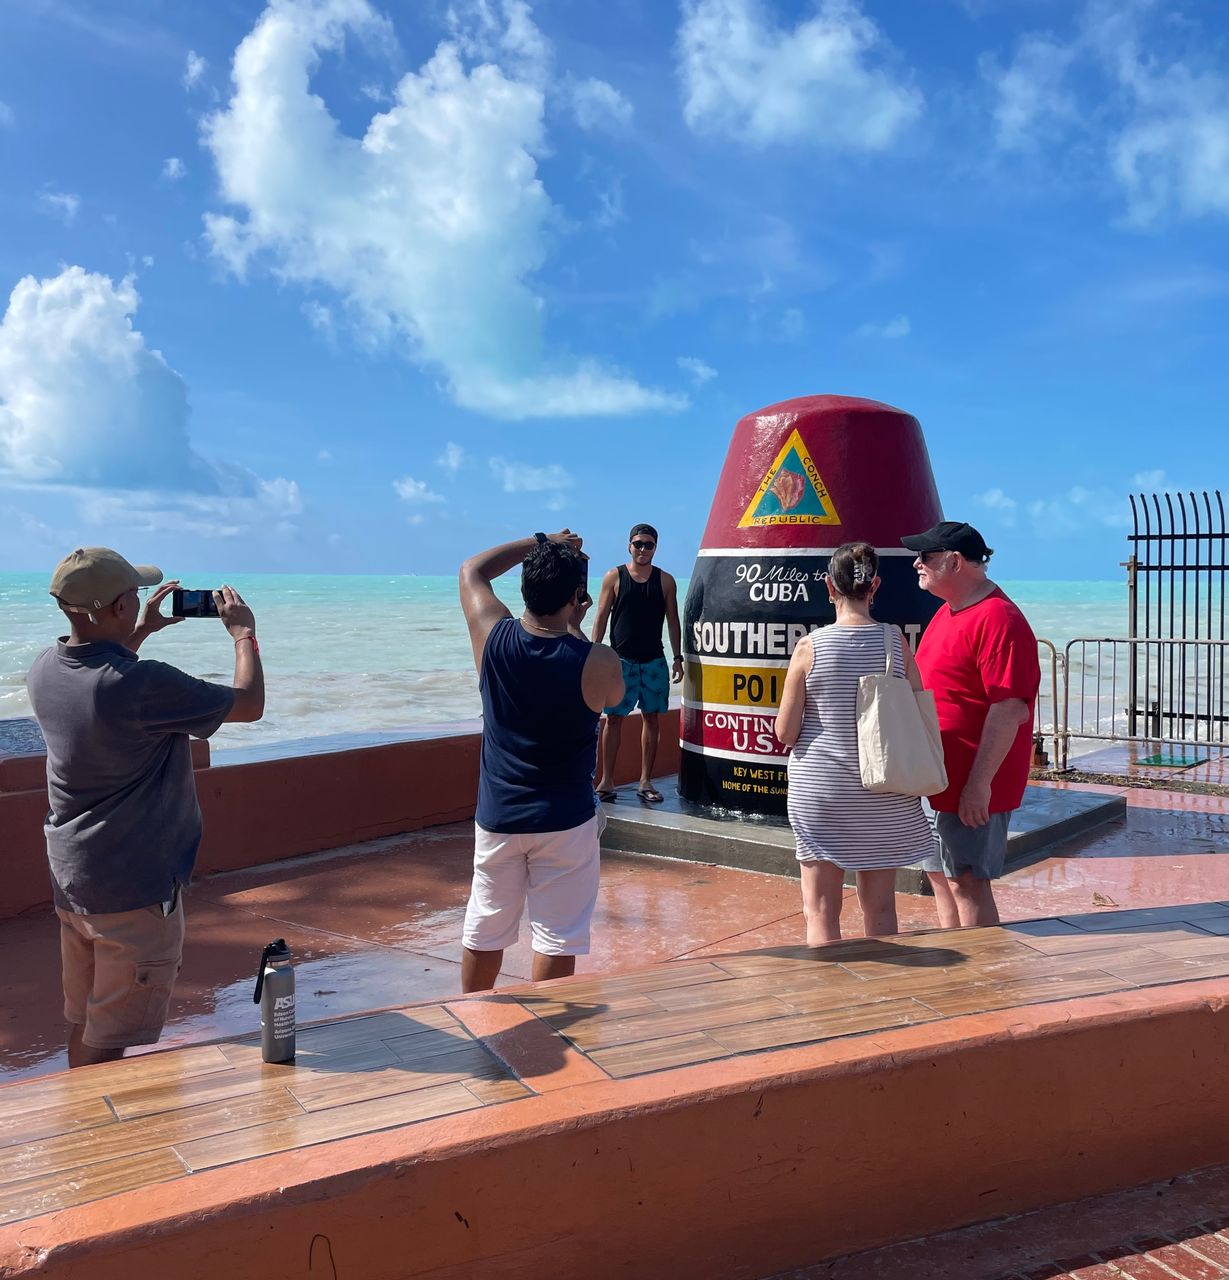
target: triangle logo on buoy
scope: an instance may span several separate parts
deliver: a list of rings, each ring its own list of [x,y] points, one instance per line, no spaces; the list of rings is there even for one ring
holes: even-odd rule
[[[839,524],[840,520],[831,496],[797,429],[795,429],[770,465],[739,522],[738,528],[773,525]]]

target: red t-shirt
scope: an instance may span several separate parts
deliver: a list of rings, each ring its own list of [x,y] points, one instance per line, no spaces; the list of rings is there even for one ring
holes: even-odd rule
[[[989,811],[1007,813],[1019,807],[1027,782],[1032,753],[1033,713],[1040,677],[1036,638],[1024,615],[997,586],[986,598],[954,613],[945,602],[928,624],[915,657],[925,686],[935,694],[949,783],[946,791],[928,798],[936,811],[957,812],[960,796],[971,770],[990,705],[1013,697],[1028,701],[1030,712],[993,779]]]

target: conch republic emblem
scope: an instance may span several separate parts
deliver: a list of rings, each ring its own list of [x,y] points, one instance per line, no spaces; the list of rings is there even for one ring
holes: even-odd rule
[[[912,554],[901,545],[901,537],[930,527],[943,518],[923,434],[914,417],[880,402],[839,396],[810,396],[774,404],[742,418],[735,426],[683,608],[684,676],[679,793],[689,801],[746,814],[783,815],[786,810],[786,753],[773,728],[793,645],[812,628],[835,621],[822,576],[837,545],[863,539],[878,548],[882,584],[872,609],[875,619],[900,625],[914,647],[939,602],[917,587]]]

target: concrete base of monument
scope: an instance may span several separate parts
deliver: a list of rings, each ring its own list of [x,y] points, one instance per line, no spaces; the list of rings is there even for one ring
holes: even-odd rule
[[[618,801],[601,805],[607,819],[601,845],[607,849],[787,876],[797,876],[794,839],[785,818],[746,816],[694,804],[679,797],[675,776],[657,779],[655,783],[665,800],[653,806],[639,801],[635,784],[618,788]],[[1125,797],[1029,786],[1021,808],[1013,815],[1010,828],[1007,870],[1013,870],[1038,860],[1050,846],[1117,820],[1125,820],[1127,807]],[[903,867],[897,873],[897,893],[929,894],[928,878],[918,867]],[[847,874],[847,884],[854,884],[853,872]]]

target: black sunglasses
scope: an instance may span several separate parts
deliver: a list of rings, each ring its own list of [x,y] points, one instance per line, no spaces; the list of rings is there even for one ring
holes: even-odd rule
[[[641,551],[654,550],[656,545],[654,542],[634,541],[630,544],[634,550]]]

